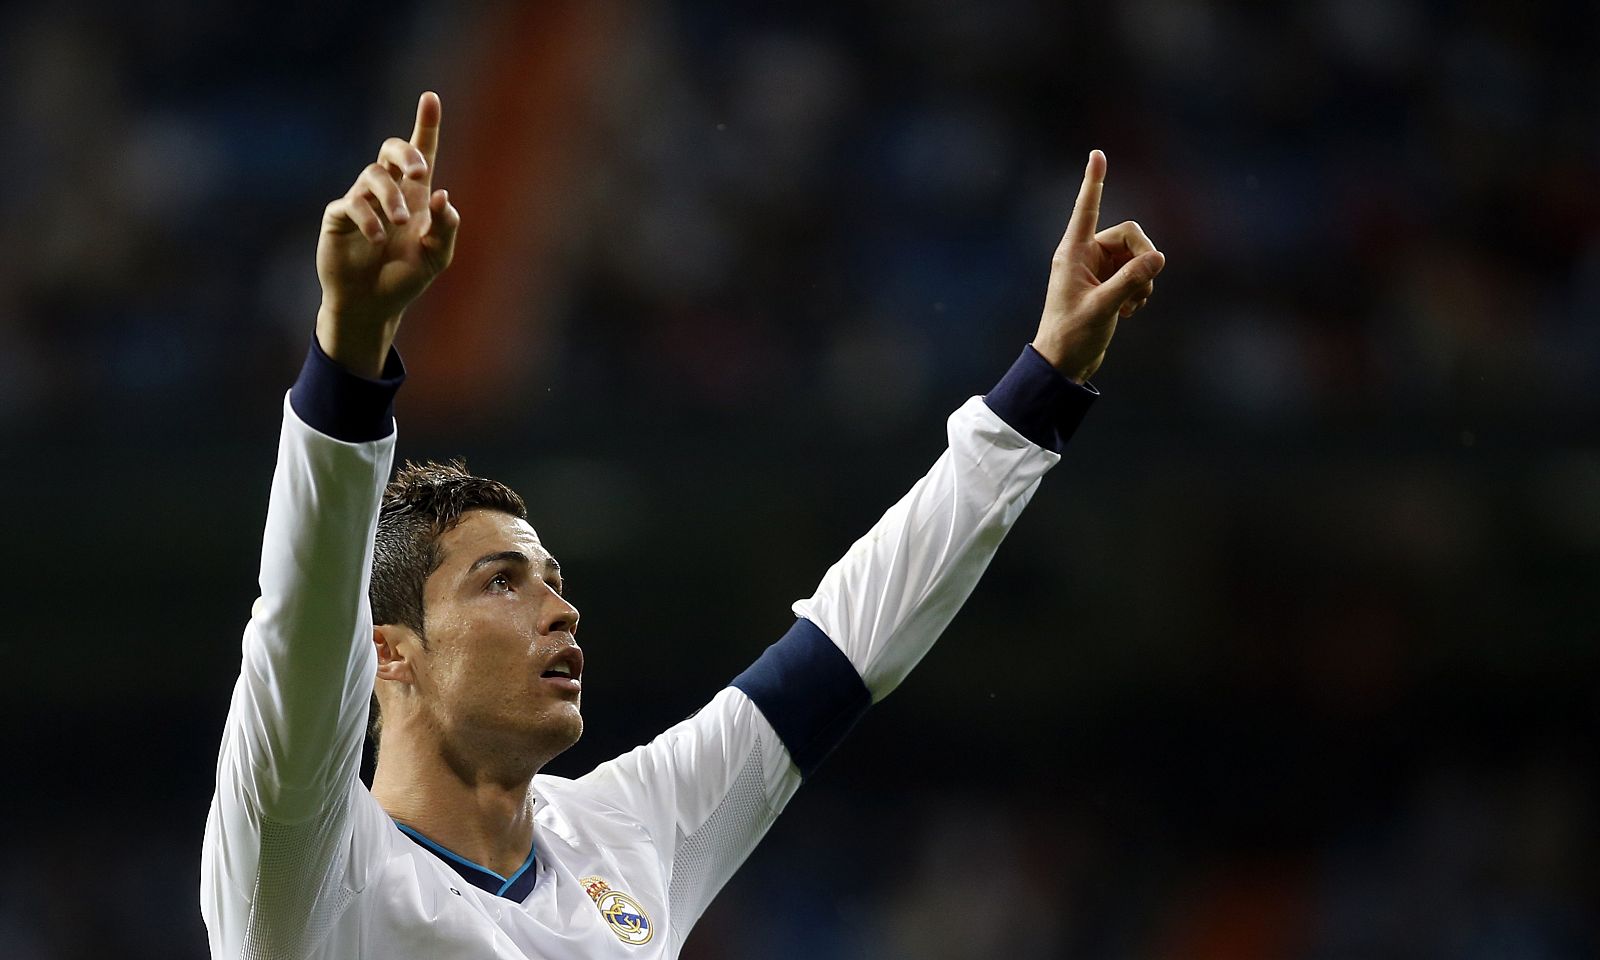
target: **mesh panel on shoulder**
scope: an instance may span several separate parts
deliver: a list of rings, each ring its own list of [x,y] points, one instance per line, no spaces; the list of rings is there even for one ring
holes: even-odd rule
[[[356,895],[344,881],[349,849],[347,830],[351,823],[343,808],[349,805],[348,793],[339,800],[340,807],[303,823],[284,824],[262,819],[258,871],[241,955],[244,960],[299,960],[311,954]]]
[[[676,844],[669,890],[669,910],[673,926],[680,936],[685,936],[716,894],[748,856],[775,818],[768,799],[765,781],[762,741],[758,736],[751,752],[727,793],[703,824],[689,835],[680,834]]]

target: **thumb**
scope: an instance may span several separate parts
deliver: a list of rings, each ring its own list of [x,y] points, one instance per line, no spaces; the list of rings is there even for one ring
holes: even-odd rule
[[[429,199],[431,222],[420,242],[436,260],[438,270],[443,270],[450,262],[460,219],[459,211],[450,203],[447,191],[442,189],[434,192]]]
[[[1164,267],[1165,258],[1162,252],[1151,250],[1128,261],[1111,277],[1096,289],[1097,313],[1116,309],[1156,277]]]

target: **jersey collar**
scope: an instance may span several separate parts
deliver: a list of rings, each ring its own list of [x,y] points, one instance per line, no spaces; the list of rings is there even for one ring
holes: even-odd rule
[[[528,856],[520,868],[508,878],[456,854],[431,840],[412,828],[396,822],[396,826],[401,832],[444,862],[469,883],[494,895],[520,902],[532,891],[537,873],[532,868],[535,862],[535,849],[531,847]]]

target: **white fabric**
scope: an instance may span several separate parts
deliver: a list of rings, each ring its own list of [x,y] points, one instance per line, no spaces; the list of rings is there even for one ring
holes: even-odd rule
[[[577,780],[535,776],[535,882],[521,904],[480,890],[397,829],[357,776],[375,668],[367,590],[377,510],[393,457],[394,437],[359,445],[333,440],[302,423],[287,401],[266,527],[258,599],[244,635],[243,661],[224,732],[203,849],[201,901],[214,958],[523,958],[676,957],[692,926],[796,791],[801,777],[767,720],[742,691],[726,688],[696,715]],[[949,419],[950,447],[925,478],[826,574],[815,596],[794,606],[839,644],[879,699],[915,665],[960,606],[1042,475],[1059,457],[1027,443],[974,397]],[[580,880],[596,877],[635,902],[649,919],[650,937],[642,943],[624,942]]]
[[[793,613],[814,623],[839,646],[863,677],[875,703],[891,692],[920,661],[972,592],[999,545],[1037,489],[1043,476],[1061,457],[1028,441],[974,396],[947,419],[948,447],[927,474],[828,570],[812,597],[794,603]]]

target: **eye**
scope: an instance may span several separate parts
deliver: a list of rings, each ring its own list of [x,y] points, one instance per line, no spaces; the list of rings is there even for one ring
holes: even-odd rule
[[[502,571],[494,575],[489,582],[488,588],[493,591],[510,591],[512,588],[510,575],[506,572]]]

